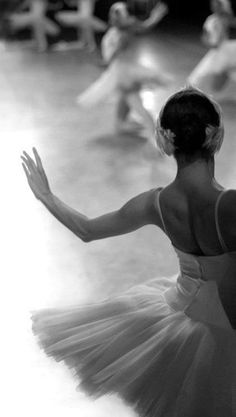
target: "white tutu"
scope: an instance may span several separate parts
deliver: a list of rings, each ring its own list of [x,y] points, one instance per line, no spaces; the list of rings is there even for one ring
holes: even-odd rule
[[[172,78],[151,67],[141,65],[136,62],[130,62],[126,55],[125,51],[130,44],[132,37],[128,32],[122,31],[115,27],[111,27],[103,37],[101,46],[101,50],[104,62],[109,64],[108,69],[86,90],[78,96],[77,103],[84,107],[90,107],[104,101],[108,98],[113,98],[120,92],[130,92],[139,91],[144,86],[152,84],[159,86],[165,86],[172,82]]]
[[[108,99],[116,97],[119,92],[129,93],[130,92],[139,91],[143,87],[152,85],[161,86],[165,86],[170,83],[170,77],[159,72],[151,68],[143,66],[139,64],[126,62],[122,60],[118,59],[112,62],[108,68],[88,89],[78,96],[77,101],[78,104],[84,107],[89,107],[94,106]]]
[[[236,412],[236,335],[229,322],[220,301],[216,283],[223,276],[228,260],[235,269],[236,252],[230,261],[227,256],[199,258],[182,252],[178,252],[183,269],[187,268],[194,278],[185,274],[176,277],[155,279],[144,284],[133,288],[121,296],[93,305],[63,309],[55,309],[40,311],[33,314],[34,330],[45,352],[59,361],[63,361],[72,369],[80,384],[81,389],[95,397],[110,393],[116,393],[135,409],[141,417],[234,417]],[[208,282],[196,277],[202,269],[212,277]],[[215,276],[211,275],[215,269]]]
[[[188,80],[190,84],[198,86],[200,89],[207,77],[225,73],[232,73],[232,77],[234,72],[236,75],[236,41],[224,41],[218,48],[214,48],[209,51],[204,57],[193,71],[189,77]]]

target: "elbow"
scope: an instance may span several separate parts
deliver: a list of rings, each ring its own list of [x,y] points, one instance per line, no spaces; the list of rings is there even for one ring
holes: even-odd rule
[[[83,231],[81,234],[81,230],[79,234],[78,232],[78,236],[84,243],[88,243],[94,240],[91,232],[87,226]]]
[[[89,219],[84,217],[82,222],[78,225],[76,225],[75,232],[76,236],[80,239],[85,243],[88,243],[92,241],[93,239],[92,233],[89,221]]]
[[[85,234],[87,235],[79,236],[81,240],[85,243],[88,243],[92,241],[93,240],[91,236],[89,234]]]

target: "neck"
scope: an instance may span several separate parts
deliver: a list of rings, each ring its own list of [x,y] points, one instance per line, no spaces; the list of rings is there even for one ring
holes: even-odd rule
[[[208,185],[216,183],[215,176],[214,178],[215,170],[215,165],[214,158],[208,160],[202,159],[198,159],[191,162],[187,162],[186,159],[179,157],[177,160],[177,167],[178,165],[177,171],[176,180],[186,183],[198,186]]]

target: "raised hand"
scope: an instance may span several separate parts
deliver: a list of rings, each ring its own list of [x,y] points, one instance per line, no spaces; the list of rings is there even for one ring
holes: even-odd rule
[[[157,19],[158,20],[165,16],[167,13],[168,15],[168,6],[164,3],[161,0],[153,9],[151,13],[152,17]]]
[[[160,22],[167,13],[168,15],[168,8],[166,4],[161,1],[159,1],[156,6],[152,9],[150,16],[145,20],[141,22],[139,20],[139,24],[136,23],[135,27],[136,31],[136,33],[140,33],[149,30]]]
[[[22,161],[23,161],[22,165],[27,178],[28,183],[30,187],[36,198],[41,201],[45,201],[45,200],[51,193],[49,183],[45,172],[39,155],[36,149],[33,147],[33,152],[35,160],[26,152],[24,151],[21,157]]]

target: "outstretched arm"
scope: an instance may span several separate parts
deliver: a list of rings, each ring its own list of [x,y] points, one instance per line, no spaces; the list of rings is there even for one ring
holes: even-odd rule
[[[65,226],[69,229],[77,236],[85,242],[91,241],[124,234],[131,232],[147,224],[157,224],[157,216],[155,203],[156,195],[156,190],[145,192],[135,197],[129,201],[120,209],[98,217],[93,219],[89,218],[65,204],[51,192],[47,178],[40,158],[36,150],[33,149],[35,160],[25,152],[22,157],[24,170],[30,187],[36,198],[40,200],[53,215]]]
[[[142,22],[136,19],[131,29],[133,32],[140,33],[145,32],[151,29],[161,21],[168,12],[168,8],[166,4],[160,1],[153,9],[149,17],[149,18]]]

